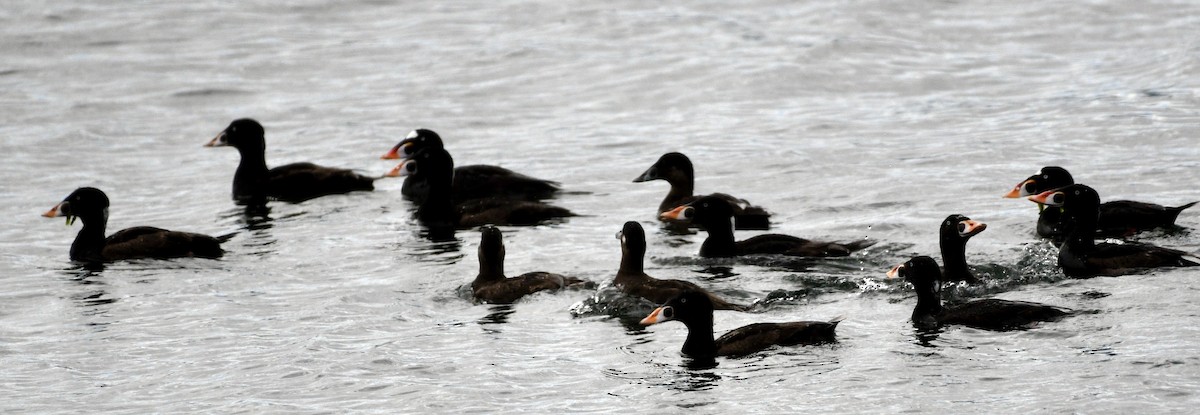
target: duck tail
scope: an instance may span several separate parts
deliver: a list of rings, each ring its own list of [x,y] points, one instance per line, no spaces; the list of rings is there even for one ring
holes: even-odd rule
[[[853,252],[861,250],[867,248],[876,244],[879,240],[866,239],[854,240],[856,241],[847,242],[842,244],[849,252]]]
[[[1192,207],[1199,203],[1200,201],[1195,201],[1176,207],[1168,207],[1167,210],[1170,214],[1170,223],[1174,223],[1178,216],[1182,211]]]

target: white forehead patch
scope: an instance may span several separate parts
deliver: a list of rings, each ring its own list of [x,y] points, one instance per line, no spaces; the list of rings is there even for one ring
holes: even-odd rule
[[[418,135],[417,129],[412,131],[404,138],[409,139],[416,138]]]

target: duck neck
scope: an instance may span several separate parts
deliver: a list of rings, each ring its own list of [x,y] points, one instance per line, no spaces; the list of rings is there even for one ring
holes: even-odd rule
[[[70,259],[77,261],[98,262],[103,260],[103,251],[105,244],[105,233],[106,231],[107,213],[103,213],[97,216],[79,217],[80,222],[82,222],[82,228],[72,244],[70,251]]]
[[[479,273],[475,279],[475,283],[504,280],[505,278],[503,257],[495,258],[491,255],[481,253],[479,256]]]
[[[265,159],[265,148],[239,148],[240,162],[234,176],[233,185],[233,198],[240,202],[257,202],[265,199],[265,185],[268,174],[268,169]]]
[[[726,257],[737,255],[732,220],[721,220],[714,223],[707,223],[703,225],[708,235],[704,242],[702,243],[700,251],[702,256],[709,257]]]
[[[1069,233],[1064,244],[1077,254],[1088,252],[1094,249],[1095,243],[1094,238],[1095,238],[1098,216],[1098,209],[1090,209],[1083,212],[1068,212],[1068,221]]]
[[[939,294],[936,290],[936,285],[941,283],[934,280],[930,285],[921,287],[916,287],[917,299],[917,304],[913,312],[912,319],[914,322],[926,320],[929,317],[933,317],[941,313],[943,309]]]
[[[682,348],[682,353],[693,358],[709,358],[717,356],[717,346],[714,339],[713,330],[713,323],[712,312],[707,314],[703,314],[694,320],[684,322],[688,330],[688,334]]]
[[[671,210],[680,205],[687,199],[693,196],[694,190],[694,184],[692,177],[676,177],[668,180],[671,186],[670,190],[660,205],[659,209],[660,213]]]
[[[963,281],[974,282],[976,279],[968,267],[965,255],[965,248],[967,240],[959,237],[955,234],[948,236],[943,236],[940,241],[940,245],[943,264],[943,276],[948,281]]]
[[[452,193],[452,172],[446,172],[445,177],[430,177],[426,178],[428,186],[428,195],[420,204],[417,210],[417,217],[429,227],[456,227],[459,220],[459,214],[455,206]]]
[[[621,260],[619,269],[619,273],[635,275],[644,273],[644,258],[645,248],[639,249],[635,247],[623,246]]]

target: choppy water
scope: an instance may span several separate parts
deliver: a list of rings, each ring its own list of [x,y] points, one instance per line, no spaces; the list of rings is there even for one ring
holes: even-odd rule
[[[1036,210],[1031,203],[999,196],[1042,165],[1062,164],[1108,199],[1130,198],[1174,205],[1200,199],[1200,6],[1192,2],[780,1],[714,2],[123,2],[7,2],[0,9],[0,211],[7,223],[0,231],[0,412],[410,412],[719,411],[1156,413],[1193,411],[1200,399],[1200,303],[1195,270],[1163,270],[1136,276],[1067,281],[1054,268],[1054,250],[1032,236]],[[266,125],[269,164],[308,161],[381,173],[394,165],[376,158],[414,127],[437,129],[459,162],[497,164],[560,181],[573,192],[554,201],[585,215],[559,225],[505,230],[510,275],[541,269],[606,282],[616,271],[620,249],[612,236],[625,220],[640,220],[649,228],[649,274],[698,281],[737,301],[762,305],[759,314],[716,313],[717,332],[752,322],[843,317],[838,345],[781,349],[691,370],[678,353],[685,331],[678,323],[642,329],[626,318],[580,312],[597,293],[585,290],[532,296],[512,306],[472,305],[458,291],[476,273],[477,232],[460,232],[456,243],[433,244],[422,238],[395,181],[382,182],[378,191],[272,207],[271,221],[247,221],[228,199],[237,152],[200,147],[232,119],[255,117]],[[853,258],[823,261],[707,261],[694,258],[702,236],[661,232],[652,215],[667,185],[629,183],[665,151],[684,151],[698,167],[697,190],[733,192],[775,212],[775,232],[826,239],[875,238],[881,244]],[[904,285],[881,279],[888,266],[917,254],[937,255],[936,226],[950,212],[990,223],[968,246],[968,260],[993,282],[987,288],[950,290],[961,297],[984,295],[1049,303],[1091,312],[1024,332],[997,333],[961,328],[921,337],[907,320],[915,299]],[[224,260],[121,261],[97,273],[73,269],[66,255],[76,229],[37,216],[78,186],[102,187],[113,201],[110,230],[145,224],[215,234],[238,232]],[[1146,234],[1144,240],[1196,252],[1200,233]],[[1179,224],[1200,228],[1200,211],[1188,211]]]

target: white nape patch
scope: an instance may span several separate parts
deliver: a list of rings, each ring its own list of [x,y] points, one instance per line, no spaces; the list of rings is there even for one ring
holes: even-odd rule
[[[417,130],[412,130],[405,138],[406,139],[410,139],[415,138],[419,135],[418,134]]]
[[[1195,255],[1188,254],[1182,256],[1182,259],[1188,261],[1200,264],[1200,257],[1195,256]]]

